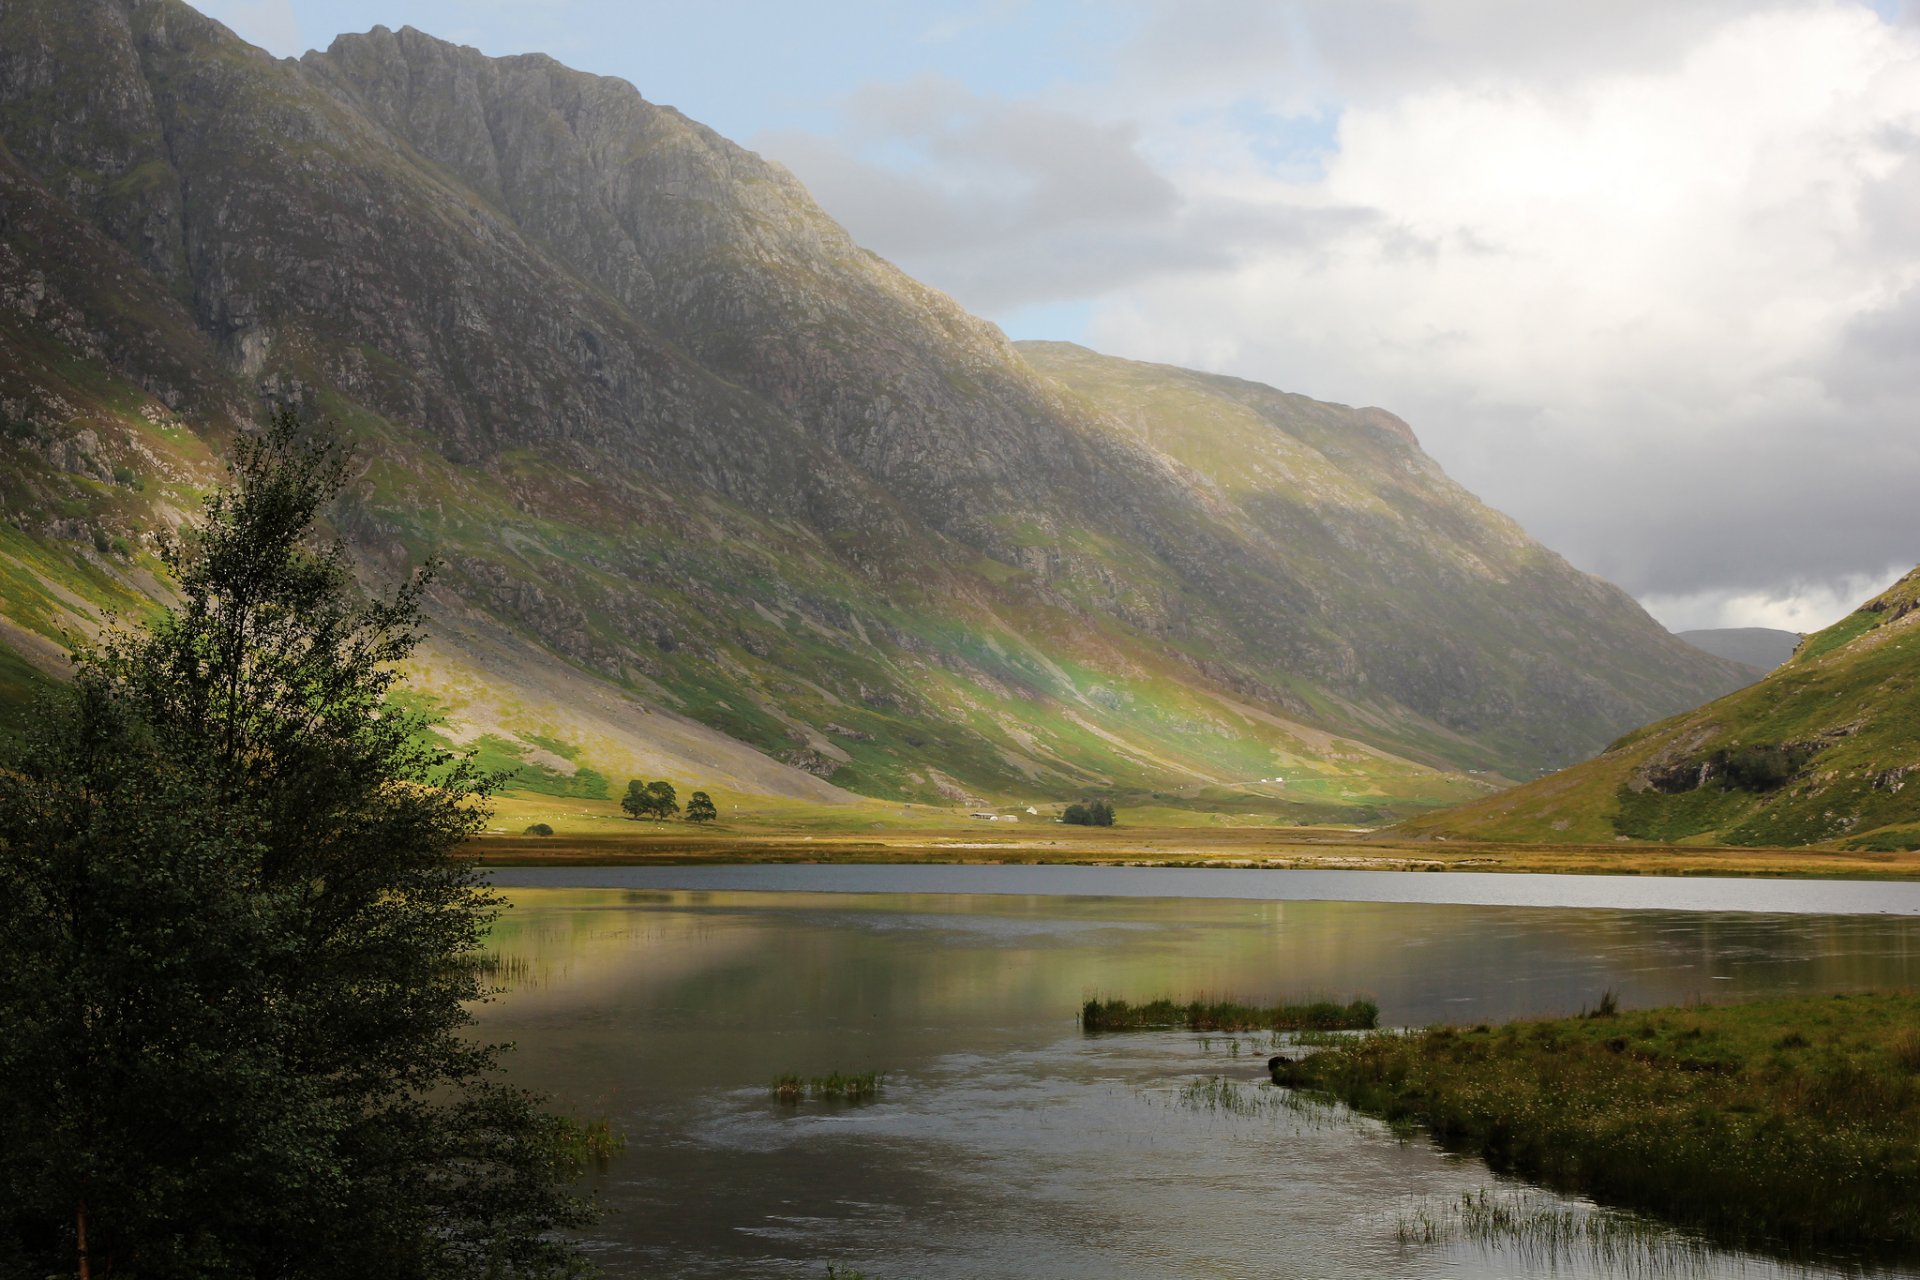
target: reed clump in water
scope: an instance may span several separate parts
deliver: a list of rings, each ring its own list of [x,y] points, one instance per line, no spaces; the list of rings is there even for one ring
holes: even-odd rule
[[[495,950],[469,953],[465,963],[472,973],[483,985],[507,987],[530,987],[539,985],[538,974],[534,961],[525,955],[509,954]]]
[[[626,1148],[626,1138],[605,1118],[587,1120],[565,1119],[557,1135],[556,1157],[559,1164],[575,1176],[585,1173],[589,1168],[604,1172],[615,1156]]]
[[[1364,997],[1343,1004],[1333,1001],[1258,1006],[1227,1000],[1192,999],[1183,1003],[1164,998],[1137,1004],[1117,999],[1089,999],[1082,1008],[1081,1021],[1082,1029],[1091,1032],[1182,1028],[1206,1032],[1329,1030],[1369,1029],[1377,1026],[1378,1006]]]
[[[1481,1190],[1453,1198],[1431,1197],[1400,1213],[1395,1237],[1403,1247],[1442,1247],[1462,1242],[1515,1251],[1525,1260],[1550,1271],[1583,1263],[1606,1275],[1664,1277],[1702,1273],[1715,1255],[1704,1242],[1635,1214],[1566,1202],[1534,1190]]]
[[[870,1072],[853,1074],[834,1072],[827,1075],[804,1078],[796,1073],[784,1073],[775,1077],[770,1090],[773,1097],[782,1102],[795,1103],[805,1100],[865,1101],[874,1097],[884,1088],[885,1078],[884,1073]]]
[[[1419,1122],[1445,1147],[1479,1153],[1495,1168],[1654,1215],[1722,1242],[1793,1254],[1837,1250],[1895,1257],[1920,1252],[1920,1073],[1912,1047],[1920,1030],[1920,996],[1905,994],[1776,1000],[1732,1007],[1674,1009],[1354,1038],[1275,1069],[1276,1082],[1322,1092],[1388,1121]]]

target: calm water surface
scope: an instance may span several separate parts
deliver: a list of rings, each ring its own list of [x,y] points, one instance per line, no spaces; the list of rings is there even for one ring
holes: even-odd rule
[[[1899,914],[1907,886],[1866,887],[1851,915],[1807,913],[1807,896],[1839,883],[1721,882],[1784,891],[1791,904],[1728,911],[1329,900],[1226,894],[1229,872],[1162,872],[1162,885],[1199,875],[1214,896],[1133,896],[1133,889],[1011,891],[1005,879],[969,892],[867,892],[633,887],[632,869],[501,873],[515,907],[495,930],[494,945],[529,965],[530,978],[480,1012],[487,1033],[518,1042],[513,1074],[581,1114],[611,1116],[631,1145],[595,1185],[611,1211],[593,1233],[596,1256],[614,1277],[823,1277],[828,1261],[885,1280],[1023,1277],[1449,1277],[1796,1274],[1755,1259],[1666,1248],[1606,1259],[1467,1244],[1401,1245],[1397,1222],[1465,1192],[1508,1189],[1476,1161],[1452,1158],[1336,1108],[1300,1108],[1263,1081],[1269,1038],[1162,1033],[1085,1037],[1074,1016],[1086,996],[1226,993],[1251,999],[1372,994],[1390,1026],[1574,1012],[1612,987],[1627,1006],[1920,984],[1920,924]],[[774,1074],[885,1070],[887,1090],[872,1104],[781,1106],[767,1095]],[[685,882],[687,872],[869,872],[857,882],[892,889],[900,872],[1102,871],[1091,868],[879,868],[655,868]],[[1355,874],[1390,898],[1433,882],[1602,878]],[[1238,1083],[1237,1109],[1192,1104],[1181,1090],[1216,1075]],[[1690,904],[1703,881],[1632,881],[1617,892],[1669,887]],[[1553,898],[1553,885],[1505,889]]]

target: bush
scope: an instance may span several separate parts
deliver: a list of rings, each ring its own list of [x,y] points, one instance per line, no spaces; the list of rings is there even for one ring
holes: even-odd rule
[[[554,835],[554,830],[548,823],[538,822],[526,827],[523,834],[544,837],[548,837]]]

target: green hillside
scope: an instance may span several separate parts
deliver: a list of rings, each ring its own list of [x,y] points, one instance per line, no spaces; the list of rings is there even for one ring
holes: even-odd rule
[[[1840,622],[1807,638],[1789,661],[1758,683],[1700,708],[1629,734],[1594,760],[1462,808],[1410,820],[1401,829],[1414,833],[1499,840],[1585,842],[1614,840],[1785,846],[1828,843],[1852,849],[1920,849],[1920,569]]]

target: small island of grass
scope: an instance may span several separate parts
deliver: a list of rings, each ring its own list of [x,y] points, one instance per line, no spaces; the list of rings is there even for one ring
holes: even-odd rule
[[[1377,1026],[1378,1005],[1367,999],[1355,999],[1345,1004],[1330,1001],[1262,1006],[1226,1001],[1160,999],[1137,1004],[1115,999],[1089,999],[1082,1008],[1081,1025],[1088,1032],[1170,1029],[1216,1032],[1330,1030],[1364,1030]]]
[[[1444,1147],[1480,1154],[1494,1167],[1608,1203],[1645,1211],[1723,1242],[1790,1254],[1829,1251],[1908,1257],[1920,1252],[1920,996],[1886,994],[1780,1000],[1737,1006],[1614,1013],[1611,1000],[1584,1017],[1359,1037],[1274,1068],[1276,1082],[1323,1093],[1390,1122],[1423,1124]]]

